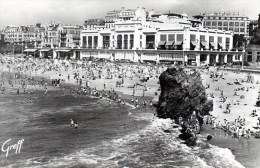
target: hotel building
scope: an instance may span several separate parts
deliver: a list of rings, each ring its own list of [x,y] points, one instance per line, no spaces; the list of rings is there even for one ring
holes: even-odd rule
[[[225,12],[223,13],[205,13],[198,15],[192,16],[195,18],[200,19],[203,21],[203,25],[205,28],[212,29],[216,29],[220,30],[231,31],[235,33],[233,34],[243,35],[246,37],[250,36],[249,35],[249,22],[250,22],[248,17],[235,12],[233,13],[229,12]]]
[[[34,45],[35,47],[39,46],[43,38],[45,29],[39,24],[35,24],[37,25],[23,26],[8,26],[4,29],[3,34],[4,32],[4,41],[12,43],[23,43],[26,45],[28,45],[30,43]]]
[[[258,62],[259,64],[260,60],[260,45],[251,45],[247,47],[246,50],[245,60],[249,63],[254,63]]]

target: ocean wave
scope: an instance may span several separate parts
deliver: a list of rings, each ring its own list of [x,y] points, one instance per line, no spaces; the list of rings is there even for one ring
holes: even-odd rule
[[[199,141],[197,147],[191,148],[185,145],[178,137],[179,132],[178,128],[173,129],[173,122],[169,119],[162,119],[154,118],[151,116],[146,115],[151,122],[144,128],[121,137],[116,138],[110,141],[104,141],[99,145],[87,148],[62,157],[56,157],[44,162],[37,158],[28,160],[24,163],[24,167],[80,167],[92,167],[105,168],[109,167],[113,168],[120,167],[138,167],[142,168],[149,167],[176,167],[180,168],[184,167],[205,168],[242,168],[243,166],[235,160],[235,157],[229,149],[221,148],[209,144],[203,141]],[[165,133],[164,130],[170,130],[170,133]]]

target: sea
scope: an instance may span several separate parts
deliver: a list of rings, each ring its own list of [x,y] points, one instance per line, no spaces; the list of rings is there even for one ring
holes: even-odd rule
[[[0,155],[0,167],[15,168],[52,168],[86,168],[176,168],[241,168],[245,167],[246,163],[240,163],[236,158],[233,151],[227,147],[218,147],[218,141],[213,144],[206,140],[207,132],[200,134],[197,146],[193,147],[188,147],[178,138],[179,132],[179,128],[173,128],[173,121],[169,119],[159,119],[149,110],[144,110],[136,109],[130,105],[123,106],[116,103],[109,104],[106,100],[83,95],[72,94],[68,91],[61,89],[52,90],[44,97],[44,90],[40,89],[32,89],[30,92],[17,94],[15,89],[7,89],[5,93],[0,94],[0,144],[1,148]],[[10,149],[8,155],[3,151],[12,145],[17,144],[19,140],[23,140],[20,151],[16,153],[14,149]],[[78,123],[78,129],[70,126],[71,118]],[[250,168],[257,167],[257,165],[249,165]]]

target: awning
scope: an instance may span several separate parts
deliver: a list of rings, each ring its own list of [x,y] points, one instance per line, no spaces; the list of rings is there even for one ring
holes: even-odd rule
[[[175,45],[182,45],[183,41],[177,41],[176,40]]]
[[[223,43],[221,42],[219,42],[218,45],[221,45],[219,46],[223,47]]]
[[[25,49],[24,52],[34,52],[38,50],[39,49]]]
[[[54,51],[63,52],[70,52],[72,50],[61,49],[56,50]]]
[[[159,41],[158,45],[165,45],[166,41]]]
[[[205,47],[207,46],[207,42],[203,41],[205,42],[201,42],[201,45]]]
[[[210,42],[211,46],[215,47],[216,45],[216,43],[212,42]]]
[[[191,44],[195,46],[197,45],[197,42],[195,41],[191,41]]]
[[[174,41],[167,41],[166,45],[173,45],[174,43]]]
[[[40,49],[39,51],[46,52],[50,51],[52,49],[46,48],[42,48],[44,49]]]

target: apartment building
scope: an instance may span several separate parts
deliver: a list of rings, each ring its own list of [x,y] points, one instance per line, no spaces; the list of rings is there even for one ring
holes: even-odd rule
[[[244,35],[245,37],[249,37],[249,22],[250,22],[248,17],[244,15],[242,15],[237,12],[225,12],[223,13],[217,12],[215,13],[205,13],[198,15],[193,16],[194,18],[203,20],[203,25],[205,28],[212,29],[216,29],[220,30],[231,31],[235,33],[233,34]]]

